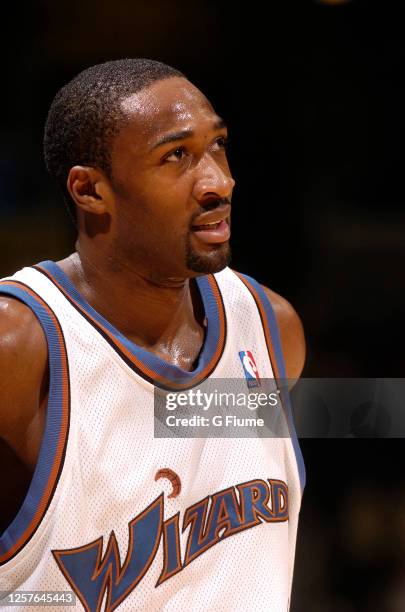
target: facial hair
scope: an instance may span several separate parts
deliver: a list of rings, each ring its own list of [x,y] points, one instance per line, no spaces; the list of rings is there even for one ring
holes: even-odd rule
[[[209,254],[203,255],[196,253],[191,244],[190,235],[188,235],[186,241],[186,267],[191,271],[204,274],[211,274],[219,272],[229,265],[231,258],[231,250],[228,242],[221,244]]]

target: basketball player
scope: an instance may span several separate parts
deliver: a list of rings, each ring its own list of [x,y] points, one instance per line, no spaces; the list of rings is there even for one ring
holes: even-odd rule
[[[227,128],[204,95],[177,70],[151,60],[121,60],[90,67],[59,91],[50,109],[45,130],[45,159],[50,174],[58,181],[77,221],[78,235],[75,254],[57,263],[47,261],[24,269],[0,283],[0,335],[1,409],[0,434],[17,459],[31,471],[26,496],[0,539],[0,588],[11,592],[74,593],[77,610],[251,610],[286,611],[289,607],[298,516],[305,473],[293,428],[290,438],[158,439],[153,436],[153,392],[156,387],[175,391],[191,389],[208,378],[256,380],[275,377],[298,378],[304,363],[304,342],[301,324],[293,308],[277,294],[228,268],[231,200],[234,183],[226,158]]]

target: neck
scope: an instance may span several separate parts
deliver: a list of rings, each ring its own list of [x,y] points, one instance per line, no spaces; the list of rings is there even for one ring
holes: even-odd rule
[[[194,282],[187,279],[151,279],[115,256],[95,253],[88,254],[77,244],[77,252],[58,263],[90,305],[126,336],[140,346],[162,353],[171,353],[180,335],[196,334],[201,336],[204,316],[204,312],[199,293]]]

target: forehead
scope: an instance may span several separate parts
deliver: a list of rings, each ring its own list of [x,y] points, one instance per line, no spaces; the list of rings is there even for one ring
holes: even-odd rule
[[[174,129],[189,127],[191,130],[203,125],[211,126],[218,118],[212,106],[202,92],[186,79],[179,77],[172,77],[155,83],[135,94],[131,95],[121,101],[121,109],[126,119],[124,131],[129,128],[132,133],[138,134],[147,140]]]

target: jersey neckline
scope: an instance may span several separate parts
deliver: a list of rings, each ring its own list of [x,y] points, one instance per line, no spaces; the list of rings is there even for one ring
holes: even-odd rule
[[[207,331],[202,348],[199,355],[197,367],[193,371],[188,371],[167,362],[153,353],[137,345],[126,337],[100,314],[86,301],[66,274],[57,263],[47,260],[32,267],[45,275],[63,294],[69,301],[106,340],[129,366],[145,379],[156,386],[166,389],[182,389],[189,388],[198,384],[210,376],[220,360],[224,349],[226,338],[226,326],[225,309],[219,287],[214,275],[201,276],[195,279],[202,300],[207,322]]]

